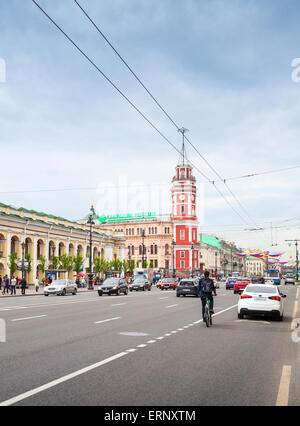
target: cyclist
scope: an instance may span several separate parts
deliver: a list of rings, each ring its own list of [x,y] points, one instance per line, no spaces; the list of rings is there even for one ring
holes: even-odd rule
[[[206,299],[208,298],[210,302],[210,311],[212,315],[214,313],[213,308],[213,292],[215,297],[216,295],[217,297],[214,281],[208,277],[210,275],[209,271],[205,271],[204,274],[204,278],[200,279],[198,289],[200,299],[201,297],[202,305],[202,312],[203,320],[205,320],[205,313]]]

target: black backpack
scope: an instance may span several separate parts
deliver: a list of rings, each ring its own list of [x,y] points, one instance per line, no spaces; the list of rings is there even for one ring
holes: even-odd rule
[[[208,278],[204,278],[202,281],[202,291],[205,293],[212,293],[214,290],[214,285],[212,280]]]

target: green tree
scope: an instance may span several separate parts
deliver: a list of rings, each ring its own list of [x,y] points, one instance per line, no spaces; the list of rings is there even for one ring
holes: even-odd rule
[[[142,268],[147,268],[147,262],[148,261],[144,260],[142,266]]]
[[[32,269],[32,266],[31,257],[30,253],[26,253],[28,254],[25,254],[25,259],[28,263],[28,267],[27,272],[30,273]]]
[[[69,276],[69,274],[73,267],[74,263],[73,258],[65,253],[65,254],[62,255],[60,259],[60,263],[63,269],[67,270],[68,274],[68,278]]]
[[[8,264],[11,276],[17,271],[17,254],[15,253],[11,253],[9,256],[9,264]]]
[[[58,269],[60,262],[60,260],[58,256],[54,256],[53,261],[53,269]]]
[[[96,274],[100,274],[101,270],[101,261],[100,257],[96,257],[93,261],[94,267],[94,271]]]
[[[74,270],[77,274],[81,272],[83,265],[84,260],[82,256],[79,254],[77,254],[77,255],[73,257],[73,268]]]
[[[128,261],[128,270],[129,270],[131,275],[133,275],[135,267],[135,261],[136,260],[132,259]]]
[[[42,273],[45,273],[46,265],[46,260],[45,256],[43,256],[41,255],[39,259],[40,261],[39,269],[40,269]]]

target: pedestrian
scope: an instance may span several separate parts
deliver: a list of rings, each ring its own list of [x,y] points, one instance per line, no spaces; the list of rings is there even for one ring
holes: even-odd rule
[[[9,294],[14,295],[12,294],[16,295],[16,287],[17,279],[13,276],[11,280],[11,287],[10,285],[11,293]]]
[[[36,294],[39,290],[39,281],[37,277],[36,277],[34,281],[34,283]]]
[[[6,291],[8,295],[9,287],[9,279],[7,275],[6,274],[4,278],[3,289],[3,293],[4,295]]]
[[[27,285],[26,280],[24,276],[21,281],[21,294],[24,295],[25,295],[26,285],[26,283]]]
[[[45,278],[43,276],[42,281],[42,285],[44,288],[45,284]]]
[[[0,293],[2,289],[2,277],[0,274]]]
[[[80,287],[80,281],[79,277],[77,277],[75,282],[78,288]]]

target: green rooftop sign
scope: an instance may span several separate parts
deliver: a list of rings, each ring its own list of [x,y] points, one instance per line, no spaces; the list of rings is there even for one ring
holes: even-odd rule
[[[205,244],[218,248],[222,247],[221,246],[221,244],[219,240],[214,237],[208,235],[202,234],[201,235],[201,242],[205,243]]]
[[[99,222],[102,223],[121,223],[129,221],[137,221],[151,219],[156,219],[156,216],[157,217],[155,212],[144,212],[142,213],[129,214],[121,215],[123,214],[117,215],[106,215],[108,216],[103,215],[98,217]]]

